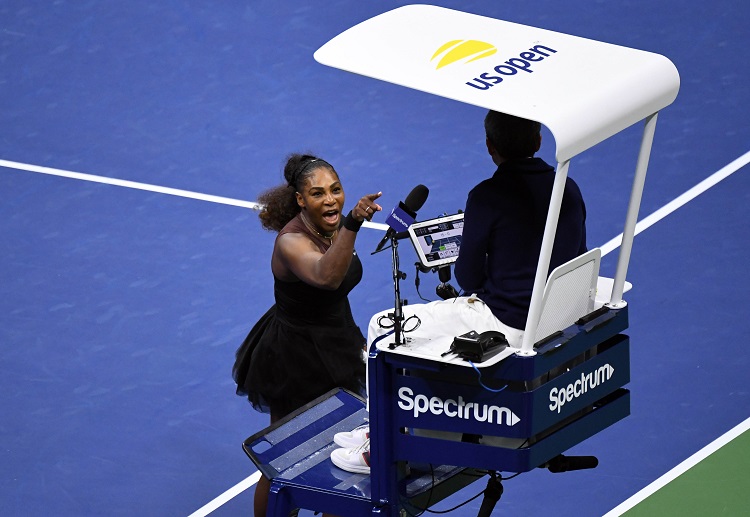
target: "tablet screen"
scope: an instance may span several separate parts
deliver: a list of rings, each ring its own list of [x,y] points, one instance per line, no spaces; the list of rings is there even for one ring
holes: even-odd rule
[[[464,220],[464,213],[454,214],[412,224],[408,229],[409,235],[421,263],[429,268],[454,263],[459,253]]]

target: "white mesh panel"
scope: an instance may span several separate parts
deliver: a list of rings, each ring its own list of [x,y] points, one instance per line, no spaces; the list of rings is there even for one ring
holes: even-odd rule
[[[580,265],[576,268],[555,278],[550,278],[545,293],[545,301],[534,341],[534,343],[558,331],[565,329],[581,317],[589,313],[593,307],[592,300],[592,279],[598,275],[598,261],[591,260]]]

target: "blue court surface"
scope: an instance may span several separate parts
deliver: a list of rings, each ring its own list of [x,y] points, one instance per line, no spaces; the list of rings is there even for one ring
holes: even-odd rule
[[[330,161],[342,175],[349,208],[362,194],[382,191],[381,205],[388,211],[420,183],[431,189],[420,220],[458,211],[472,187],[495,171],[484,146],[483,110],[322,66],[313,60],[313,52],[332,37],[360,21],[407,3],[395,1],[65,1],[4,0],[0,5],[0,455],[0,514],[10,516],[251,515],[255,467],[241,449],[242,441],[269,423],[236,393],[231,371],[236,347],[273,300],[270,258],[274,235],[262,229],[252,206],[261,191],[282,182],[281,168],[287,153],[310,150]],[[507,481],[496,514],[534,516],[602,516],[750,417],[748,334],[750,159],[750,74],[746,56],[750,3],[725,0],[710,2],[666,0],[505,2],[480,0],[433,2],[445,7],[659,53],[672,60],[681,74],[681,90],[674,104],[660,112],[640,218],[648,221],[636,238],[630,266],[631,415],[569,452],[597,456],[601,465],[594,470],[555,474],[538,469]],[[602,274],[613,277],[617,246],[605,246],[621,232],[642,128],[640,124],[574,158],[569,173],[580,185],[588,207],[588,246],[604,246]],[[366,275],[350,297],[356,320],[364,330],[371,315],[393,305],[390,253],[371,255],[383,231],[363,228],[357,240]],[[401,296],[416,304],[414,253],[403,245]],[[485,488],[483,479],[433,508],[440,511],[457,505]],[[435,300],[436,274],[420,274],[420,295]],[[540,156],[554,163],[554,138],[547,132]],[[451,513],[476,516],[479,499]],[[721,491],[704,494],[723,508]],[[747,475],[736,489],[749,493]]]

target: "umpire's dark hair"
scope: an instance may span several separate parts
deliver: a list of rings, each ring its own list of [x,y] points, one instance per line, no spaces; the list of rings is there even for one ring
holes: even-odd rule
[[[499,155],[506,159],[512,159],[532,157],[538,149],[539,136],[541,129],[541,123],[490,110],[486,116],[484,122],[486,136]]]

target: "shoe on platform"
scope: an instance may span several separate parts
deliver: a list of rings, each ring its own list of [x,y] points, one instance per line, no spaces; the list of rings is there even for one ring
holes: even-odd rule
[[[339,468],[346,471],[359,474],[370,474],[370,440],[366,439],[364,443],[357,447],[336,449],[331,454],[331,461]]]
[[[360,446],[369,439],[370,435],[369,428],[369,424],[364,424],[348,432],[335,433],[333,441],[339,446],[345,448],[355,448]]]

